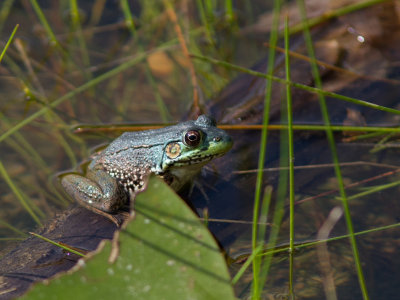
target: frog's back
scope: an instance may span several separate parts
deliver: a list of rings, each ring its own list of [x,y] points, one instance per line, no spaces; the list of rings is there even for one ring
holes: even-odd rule
[[[90,168],[101,168],[113,173],[130,173],[134,170],[140,169],[140,171],[149,169],[154,170],[162,159],[163,149],[164,145],[168,142],[175,141],[181,139],[181,133],[180,126],[172,126],[158,129],[139,132],[126,132],[116,139],[99,155],[91,163]]]
[[[175,142],[181,140],[184,132],[190,129],[200,128],[199,124],[194,121],[187,121],[182,123],[175,125],[162,128],[137,132],[126,132],[124,133],[110,144],[104,151],[104,155],[112,155],[117,152],[122,151],[127,148],[150,148],[151,146],[155,146],[164,145],[171,142]]]
[[[177,128],[170,128],[178,126],[172,126],[163,128],[138,132],[126,132],[124,133],[110,144],[106,149],[106,153],[111,153],[127,147],[137,147],[153,145],[165,144],[166,141],[180,139],[181,131]]]

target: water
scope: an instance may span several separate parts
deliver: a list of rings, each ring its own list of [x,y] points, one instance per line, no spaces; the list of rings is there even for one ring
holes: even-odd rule
[[[101,132],[87,136],[72,134],[70,126],[82,123],[95,124],[177,122],[185,115],[192,103],[193,90],[187,64],[176,40],[176,33],[163,8],[146,1],[132,6],[137,38],[132,38],[132,33],[123,23],[124,15],[119,5],[109,2],[103,8],[100,1],[79,3],[82,22],[82,36],[70,17],[68,1],[38,1],[63,50],[53,47],[29,2],[14,3],[1,31],[2,41],[6,40],[15,24],[20,24],[15,41],[1,64],[0,94],[1,132],[5,132],[52,102],[78,87],[147,51],[174,39],[168,50],[149,54],[147,62],[142,60],[123,71],[71,97],[27,124],[0,143],[1,162],[33,212],[42,222],[70,204],[60,192],[56,174],[75,167],[90,155],[91,147],[111,140],[116,134],[106,135]],[[334,71],[322,66],[324,89],[389,107],[397,108],[399,89],[398,49],[400,28],[396,11],[399,4],[389,5],[384,10],[370,9],[334,20],[317,30],[313,36],[322,59],[359,75]],[[229,220],[223,222],[210,221],[210,228],[233,258],[249,253],[251,246],[251,224],[256,174],[249,171],[257,168],[260,132],[256,131],[230,131],[236,143],[232,152],[211,166],[200,181],[201,191],[195,188],[191,197],[198,208],[207,207],[211,218]],[[295,166],[318,166],[312,169],[300,168],[295,171],[295,191],[297,204],[295,208],[295,239],[298,244],[315,240],[332,209],[341,205],[337,191],[326,196],[322,193],[338,189],[331,165],[331,156],[324,132],[295,131]],[[249,67],[264,58],[268,50],[262,45],[267,39],[267,34],[247,27],[257,22],[257,17],[268,8],[261,2],[238,8],[238,21],[236,30],[220,13],[215,16],[216,44],[207,43],[207,36],[197,32],[202,29],[200,17],[193,3],[177,7],[177,13],[191,52],[199,53]],[[215,117],[225,123],[260,123],[265,81],[241,78],[235,84],[237,90],[231,93],[232,85],[219,92],[236,76],[235,72],[193,60],[201,93],[200,98]],[[350,196],[378,186],[399,181],[396,171],[398,156],[396,136],[390,139],[391,147],[371,153],[380,138],[349,142],[339,131],[336,138],[340,162],[352,163],[342,167],[345,185],[360,183],[346,190]],[[363,270],[371,298],[395,299],[398,294],[398,229],[394,228],[359,235],[357,239]],[[398,223],[397,185],[349,201],[355,233]],[[326,269],[322,269],[320,256],[327,253],[314,245],[298,249],[295,256],[295,292],[299,298],[318,299],[325,297],[324,288],[327,284]],[[328,243],[330,263],[337,294],[340,299],[356,299],[361,297],[351,248],[347,238]],[[330,98],[327,104],[334,124],[359,124],[394,126],[398,124],[397,116]],[[0,181],[2,211],[0,218],[23,232],[34,230],[37,224],[5,181]],[[315,95],[294,88],[295,122],[320,125],[321,117]],[[273,259],[265,296],[279,297],[287,293],[288,255],[284,252]],[[279,168],[279,158],[286,145],[277,131],[270,133],[266,168]],[[293,57],[292,64],[294,81],[313,85],[308,64]],[[283,86],[274,84],[271,121],[280,123],[280,99],[284,99]],[[277,244],[283,247],[288,244],[288,210],[286,205]],[[274,205],[278,183],[283,181],[277,170],[266,170],[264,184],[274,185]],[[332,229],[329,236],[341,236],[348,232],[342,217]],[[251,274],[247,274],[237,288],[237,295],[246,297]],[[0,230],[1,237],[22,237],[3,225]],[[296,51],[305,51],[301,37],[293,39],[292,44]],[[282,59],[278,56],[277,75],[284,76]],[[232,274],[241,264],[233,264]],[[265,70],[265,64],[259,63],[260,71]],[[385,18],[379,15],[379,11],[385,12]],[[252,95],[243,100],[243,95]],[[228,221],[239,220],[240,224]],[[208,187],[214,181],[214,188]]]

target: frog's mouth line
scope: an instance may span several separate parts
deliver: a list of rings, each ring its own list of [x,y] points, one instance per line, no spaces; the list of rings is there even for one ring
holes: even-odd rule
[[[196,157],[192,157],[189,159],[174,161],[173,161],[168,165],[173,166],[180,166],[187,165],[198,164],[203,162],[207,162],[217,157],[219,157],[223,155],[225,153],[220,153],[222,154],[213,154],[204,156]]]

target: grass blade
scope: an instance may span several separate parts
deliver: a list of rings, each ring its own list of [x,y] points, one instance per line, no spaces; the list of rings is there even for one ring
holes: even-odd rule
[[[10,45],[13,38],[14,37],[19,26],[19,24],[17,24],[14,28],[4,48],[1,54],[0,55],[0,64],[7,50]]]
[[[274,76],[270,74],[266,74],[232,64],[227,62],[204,56],[196,54],[190,54],[194,57],[206,61],[213,64],[218,65],[241,72],[249,74],[255,76],[268,79],[277,82],[317,94],[321,96],[331,97],[351,103],[358,105],[365,106],[370,108],[379,110],[395,114],[400,115],[400,111],[396,109],[389,108],[366,101],[346,96],[323,90],[320,88],[313,87],[293,82],[288,82],[287,80]]]
[[[65,244],[58,243],[47,238],[43,236],[36,233],[30,232],[28,232],[32,235],[43,240],[44,241],[54,245],[63,249],[67,251],[75,254],[82,257],[85,257],[85,254],[82,253],[64,245]]]
[[[328,128],[326,131],[328,142],[331,150],[333,163],[342,201],[347,228],[350,236],[350,242],[352,247],[353,255],[355,262],[358,278],[360,286],[364,299],[369,299],[360,259],[356,241],[354,234],[354,230],[345,189],[342,176],[334,138],[332,130]],[[316,60],[309,27],[307,21],[304,1],[297,0],[297,2],[303,22],[305,25],[303,32],[308,52],[311,59],[311,66],[313,75],[315,82],[315,86],[319,89],[323,88]],[[330,123],[329,115],[324,95],[319,94],[318,97],[322,115],[323,116],[324,124],[329,127]]]
[[[294,268],[293,264],[294,240],[294,152],[293,125],[292,104],[291,89],[290,85],[286,85],[287,114],[288,132],[288,144],[289,178],[289,220],[290,224],[289,243],[289,298],[294,299],[294,295],[293,280],[294,282],[293,274]],[[288,19],[286,16],[284,27],[285,55],[285,64],[286,80],[290,83],[290,68],[289,45],[289,32]]]
[[[45,30],[49,38],[50,42],[50,44],[54,46],[61,51],[61,53],[65,54],[65,51],[64,51],[56,38],[54,33],[45,16],[40,6],[37,2],[36,0],[30,0],[32,6],[38,18]]]
[[[52,102],[47,106],[39,110],[23,120],[7,131],[0,136],[0,143],[8,137],[31,122],[44,114],[49,110],[59,105],[65,101],[90,88],[106,80],[133,66],[143,60],[147,57],[148,53],[143,53],[138,55],[126,62],[103,74],[69,92],[61,97]],[[162,46],[158,47],[155,51],[160,51],[165,50],[171,47],[171,43],[167,43]]]
[[[254,206],[253,213],[254,219],[258,218],[260,203],[263,180],[263,171],[265,160],[267,141],[267,135],[268,131],[266,126],[269,124],[270,105],[272,93],[272,75],[274,70],[275,52],[274,47],[276,46],[278,38],[279,13],[281,5],[281,0],[274,0],[273,23],[269,43],[273,46],[269,49],[268,58],[268,64],[266,72],[268,76],[266,82],[264,103],[263,122],[263,126],[261,134],[260,148],[259,152],[258,169],[255,190]],[[253,299],[260,299],[261,295],[261,289],[259,280],[260,272],[257,261],[253,262],[253,273],[252,296]],[[256,239],[257,235],[257,232],[253,232],[252,250],[255,251],[257,247]]]
[[[1,176],[2,176],[21,204],[30,215],[35,222],[40,226],[42,226],[42,224],[40,220],[37,215],[33,212],[31,208],[25,200],[22,194],[19,190],[15,185],[9,176],[2,162],[0,160],[0,172]]]
[[[320,16],[313,18],[307,19],[308,27],[312,27],[333,18],[348,14],[352,12],[357,11],[364,8],[388,1],[389,0],[369,0],[365,1],[356,3],[336,9],[330,12],[326,12]],[[290,28],[290,33],[292,34],[297,33],[305,29],[305,25],[303,21],[302,23],[295,25]]]
[[[164,122],[168,122],[171,120],[171,116],[167,107],[160,93],[154,77],[151,71],[148,61],[146,59],[145,64],[145,73],[146,77],[152,88],[154,92],[154,96],[158,107],[161,119]],[[125,20],[126,25],[130,31],[133,38],[138,47],[141,52],[145,52],[142,44],[137,42],[138,38],[132,14],[127,0],[122,0],[121,5]]]

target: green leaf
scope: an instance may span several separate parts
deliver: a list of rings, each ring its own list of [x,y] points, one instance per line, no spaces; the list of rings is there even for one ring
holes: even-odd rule
[[[66,275],[58,276],[47,285],[40,283],[24,297],[28,299],[73,299],[77,297],[81,299],[111,299],[115,297],[122,299],[235,299],[225,261],[216,243],[210,233],[189,208],[160,178],[152,177],[149,182],[147,191],[137,196],[135,203],[136,217],[125,229],[119,231],[118,243],[104,242],[99,253],[88,259],[84,259]],[[109,262],[110,254],[119,253],[113,263]]]

